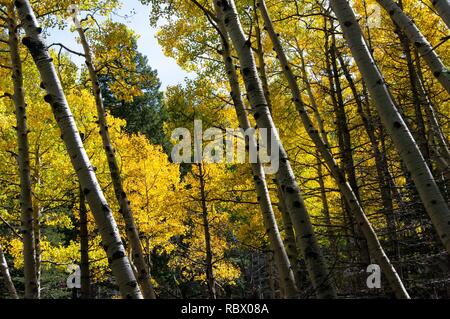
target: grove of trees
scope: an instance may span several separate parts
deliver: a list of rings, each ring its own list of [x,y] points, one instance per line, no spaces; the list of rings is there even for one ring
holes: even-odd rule
[[[149,22],[140,28],[158,28],[157,39],[165,54],[194,76],[163,90],[153,61],[138,51],[138,32],[120,21],[117,11],[126,0],[0,0],[0,299],[129,298],[133,299],[214,298],[292,299],[327,298],[450,298],[450,66],[450,0],[138,0],[150,11]],[[226,129],[267,129],[273,133],[267,146],[251,135],[244,141],[247,152],[264,146],[279,159],[277,172],[268,172],[261,157],[254,162],[197,159],[197,149],[207,145],[192,145],[194,157],[189,163],[177,163],[170,154],[178,142],[171,132],[184,127],[194,136],[200,120],[203,128],[218,128],[226,139]],[[78,40],[80,51],[48,40],[58,27]],[[380,269],[381,285],[374,288],[367,279],[374,264]],[[67,288],[68,275],[75,276],[76,288]],[[215,148],[214,154],[222,154],[224,150]]]

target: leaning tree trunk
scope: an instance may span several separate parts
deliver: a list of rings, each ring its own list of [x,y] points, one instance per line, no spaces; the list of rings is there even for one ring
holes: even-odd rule
[[[143,298],[124,248],[114,217],[99,185],[96,175],[85,150],[75,122],[69,107],[61,84],[59,80],[51,58],[41,35],[42,29],[38,25],[36,18],[28,0],[16,0],[15,2],[26,36],[22,41],[28,48],[38,69],[42,80],[42,85],[47,92],[44,100],[50,104],[61,131],[61,135],[79,180],[95,219],[102,238],[102,244],[107,254],[109,263],[123,298]]]
[[[205,248],[205,259],[204,263],[205,265],[206,279],[208,288],[208,292],[211,299],[217,299],[216,286],[216,282],[214,277],[213,264],[213,252],[212,248],[210,228],[207,203],[205,184],[205,173],[203,163],[198,163],[199,174],[200,196],[202,211],[202,224],[204,232]]]
[[[16,290],[14,284],[10,275],[8,266],[1,244],[0,245],[0,267],[1,273],[3,277],[4,282],[7,289],[13,299],[17,299],[19,298]]]
[[[241,69],[253,115],[259,128],[265,128],[269,130],[276,148],[274,152],[279,150],[279,168],[276,177],[282,190],[284,199],[296,232],[296,242],[303,254],[316,295],[320,298],[335,298],[336,294],[322,253],[312,226],[310,218],[285,150],[282,144],[270,113],[257,70],[255,59],[252,51],[251,44],[247,39],[241,26],[235,5],[233,0],[213,1],[217,6],[223,21],[238,54]],[[271,142],[268,142],[268,151],[272,153]]]
[[[88,215],[87,208],[85,202],[85,196],[80,186],[79,205],[79,225],[80,247],[80,270],[81,292],[81,299],[90,299],[91,295],[90,273],[89,256],[89,243],[88,220]]]
[[[302,120],[306,130],[318,149],[324,159],[327,166],[335,180],[350,209],[366,239],[369,250],[372,256],[376,259],[388,280],[391,287],[398,298],[410,298],[404,286],[394,267],[386,255],[379,241],[375,232],[367,218],[361,205],[354,191],[346,180],[344,173],[339,167],[325,143],[321,138],[318,130],[315,129],[314,125],[302,100],[301,92],[296,80],[295,76],[290,68],[288,60],[278,36],[275,31],[264,0],[258,0],[260,10],[265,23],[266,28],[270,37],[284,74],[287,80],[293,96],[293,100]]]
[[[376,136],[374,126],[371,119],[364,111],[364,105],[351,74],[339,51],[337,51],[337,58],[340,64],[342,70],[352,92],[357,107],[357,111],[361,119],[366,132],[369,139],[374,157],[378,183],[382,200],[384,213],[388,230],[388,237],[392,247],[392,252],[396,254],[398,253],[398,241],[396,231],[395,215],[392,197],[392,189],[390,185],[390,179],[389,177],[390,173],[385,160],[384,160],[379,148],[379,142]]]
[[[414,44],[429,67],[437,79],[450,95],[450,74],[434,49],[420,31],[415,24],[402,10],[396,3],[391,0],[376,0],[389,14],[391,18],[406,35],[411,43]]]
[[[407,126],[397,108],[390,92],[381,74],[365,43],[362,33],[352,9],[346,0],[332,0],[331,4],[336,15],[341,25],[342,30],[361,73],[365,81],[375,103],[382,123],[385,128],[391,137],[394,143],[409,171],[425,207],[435,227],[440,238],[449,253],[450,251],[450,210],[441,193],[436,182]]]
[[[352,152],[352,147],[350,131],[347,124],[347,116],[345,110],[345,106],[340,77],[336,59],[336,42],[334,22],[332,19],[330,31],[332,43],[330,47],[327,38],[325,42],[327,51],[326,54],[326,61],[331,92],[330,93],[336,114],[336,118],[338,141],[341,157],[340,163],[342,172],[346,178],[350,186],[354,192],[359,202],[360,200],[359,190],[356,176],[354,160]],[[348,212],[350,225],[354,238],[355,247],[359,252],[359,261],[363,264],[370,264],[370,257],[366,241],[361,233],[361,230],[358,224],[354,222],[354,215],[344,200],[344,209]],[[327,18],[325,18],[325,32],[327,35]]]
[[[42,265],[41,234],[41,222],[42,208],[40,204],[38,198],[33,201],[33,226],[35,246],[35,265],[36,269],[37,285],[40,299],[41,274],[42,270]],[[38,145],[35,150],[35,156],[34,179],[35,187],[39,187],[42,185],[41,174],[41,163],[40,150]]]
[[[450,30],[450,1],[448,0],[431,0],[432,3],[439,15],[445,23]]]
[[[299,261],[300,260],[295,240],[295,234],[291,220],[282,196],[282,192],[281,188],[277,184],[278,197],[279,199],[278,208],[281,214],[284,231],[285,237],[284,241],[285,243],[286,251],[292,270],[297,288],[300,292],[302,285],[300,264]]]
[[[16,15],[13,4],[8,5],[8,20],[9,40],[10,54],[12,69],[12,74],[14,89],[14,94],[13,98],[15,107],[16,123],[18,150],[18,164],[20,180],[21,231],[23,240],[24,273],[25,287],[25,298],[34,299],[39,299],[39,291],[36,270],[36,260],[34,224],[33,215],[32,192],[30,169],[30,162],[28,136],[25,95],[23,85],[23,78],[22,65],[19,48],[18,27],[16,23]]]
[[[291,267],[295,270],[294,265],[292,265],[289,257],[289,251],[285,250],[276,220],[268,188],[265,174],[263,166],[259,159],[255,163],[251,163],[251,167],[254,178],[254,183],[265,229],[267,230],[270,246],[273,251],[276,265],[281,277],[281,284],[286,294],[286,298],[296,298],[298,295]],[[222,45],[222,54],[229,83],[231,90],[231,95],[239,123],[240,128],[246,131],[251,128],[251,126],[246,112],[238,77],[231,53],[231,49],[229,41],[229,37],[223,22],[219,19],[218,24]],[[249,149],[257,149],[257,143],[254,137],[249,136],[248,143]],[[220,18],[220,10],[216,10],[216,11]]]
[[[149,299],[155,299],[156,297],[153,287],[150,281],[150,277],[145,260],[143,251],[135,221],[127,195],[124,189],[119,167],[108,129],[106,117],[106,113],[95,67],[93,56],[84,31],[79,21],[75,21],[77,25],[77,29],[84,52],[87,66],[94,93],[96,104],[98,120],[103,146],[106,156],[114,189],[115,195],[120,207],[119,211],[124,219],[126,232],[133,254],[132,260],[137,270],[137,279],[142,291],[144,298]]]

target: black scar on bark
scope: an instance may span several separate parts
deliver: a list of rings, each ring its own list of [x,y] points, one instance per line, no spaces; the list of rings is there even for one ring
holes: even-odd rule
[[[112,261],[125,257],[125,255],[123,251],[116,251],[111,257],[111,261]]]
[[[44,101],[47,103],[51,104],[53,99],[51,95],[49,94],[48,94],[44,96]]]
[[[29,48],[31,45],[31,40],[30,38],[26,36],[26,38],[25,36],[22,40],[23,45],[24,45]]]
[[[289,193],[294,193],[295,191],[293,187],[289,186],[286,187],[286,192]]]

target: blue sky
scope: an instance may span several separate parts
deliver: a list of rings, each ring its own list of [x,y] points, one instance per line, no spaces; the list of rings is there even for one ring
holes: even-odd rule
[[[122,8],[116,12],[119,14],[112,16],[115,21],[124,23],[133,30],[140,36],[138,42],[138,50],[148,57],[150,66],[158,71],[158,74],[161,81],[163,90],[169,85],[179,84],[184,82],[185,77],[192,77],[192,75],[181,69],[176,63],[174,59],[165,56],[155,37],[157,29],[150,27],[149,22],[150,8],[141,4],[139,0],[122,0]],[[75,51],[82,52],[82,47],[76,43],[76,34],[67,30],[61,30],[55,29],[49,31],[50,35],[47,39],[47,44],[56,43],[61,43]],[[72,57],[75,62],[80,65],[85,62],[80,58],[74,55]],[[131,16],[128,18],[122,18],[126,15]]]

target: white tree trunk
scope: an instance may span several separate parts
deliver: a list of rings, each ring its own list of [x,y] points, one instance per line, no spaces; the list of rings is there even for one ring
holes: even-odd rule
[[[107,254],[109,263],[123,298],[143,298],[124,248],[115,220],[101,189],[92,166],[85,150],[75,122],[47,48],[41,36],[42,29],[38,25],[36,18],[28,0],[16,0],[15,2],[26,36],[23,41],[29,50],[41,75],[42,85],[47,92],[44,100],[50,104],[61,131],[61,135],[79,180],[95,219],[102,238],[102,244]]]
[[[273,133],[274,142],[279,150],[279,161],[280,166],[277,175],[277,180],[282,190],[286,206],[288,210],[296,232],[296,242],[303,254],[310,278],[316,294],[318,298],[336,298],[336,293],[331,281],[330,275],[313,229],[312,224],[291,166],[272,119],[257,70],[255,59],[250,44],[243,31],[233,0],[224,0],[220,1],[214,0],[221,11],[224,23],[236,50],[239,58],[241,71],[245,83],[247,94],[252,110],[253,115],[257,123],[259,128],[265,128]],[[268,143],[270,152],[270,143]]]
[[[298,297],[298,293],[295,284],[290,262],[281,237],[275,217],[271,200],[263,167],[259,160],[251,165],[255,187],[265,228],[269,238],[270,247],[274,254],[275,262],[281,278],[281,282],[287,298],[294,298]],[[228,34],[222,20],[221,12],[215,3],[215,9],[218,19],[218,27],[220,34],[222,45],[222,54],[229,83],[231,90],[231,94],[235,108],[240,127],[245,131],[251,127],[242,97],[239,81],[235,66],[232,57]],[[256,149],[256,140],[251,135],[248,141],[249,149]]]
[[[25,298],[30,299],[39,299],[39,292],[36,268],[36,257],[33,207],[32,200],[32,192],[30,172],[30,163],[27,122],[26,115],[26,107],[25,96],[23,86],[23,79],[22,64],[19,49],[18,27],[16,21],[16,14],[12,3],[8,7],[8,15],[9,43],[14,93],[13,97],[15,108],[18,151],[18,157],[17,157],[20,180],[21,231],[23,240],[24,274],[25,286]]]
[[[3,252],[1,244],[0,245],[0,270],[7,289],[13,299],[17,299],[19,298],[13,282],[10,275],[8,265]]]
[[[363,233],[369,247],[370,254],[374,257],[381,267],[397,297],[400,298],[410,298],[398,274],[386,255],[379,241],[375,232],[367,218],[361,205],[354,191],[346,180],[344,172],[339,167],[332,155],[326,144],[322,139],[318,131],[315,127],[302,100],[301,92],[296,80],[295,76],[290,68],[288,60],[278,36],[275,31],[264,0],[258,0],[259,8],[261,13],[267,30],[275,51],[280,62],[282,70],[287,80],[292,93],[294,102],[302,120],[304,126],[310,137],[315,144],[337,184],[360,228]]]
[[[153,287],[150,281],[150,277],[145,260],[141,243],[139,238],[139,234],[130,205],[127,195],[123,187],[122,179],[120,175],[120,171],[113,146],[111,142],[101,90],[99,84],[94,62],[93,56],[84,31],[79,21],[76,21],[78,26],[77,29],[84,51],[86,63],[93,89],[93,93],[95,97],[98,119],[101,137],[109,168],[115,194],[120,207],[120,212],[124,219],[127,236],[133,252],[133,262],[137,269],[137,279],[141,288],[144,298],[149,299],[155,299],[156,297]]]
[[[437,231],[438,235],[448,252],[450,252],[450,210],[441,193],[432,174],[406,124],[398,111],[394,101],[381,73],[378,68],[367,47],[363,38],[362,32],[359,26],[354,13],[347,0],[332,0],[331,5],[341,25],[342,30],[355,60],[377,108],[382,123],[388,133],[391,137],[394,143],[409,171],[424,205]]]
[[[448,0],[431,0],[432,3],[439,15],[445,23],[450,30],[450,1]]]
[[[407,36],[409,40],[417,49],[433,73],[433,74],[450,95],[450,73],[445,66],[436,52],[414,23],[393,0],[377,0],[377,1],[389,14],[391,18],[402,30]]]

